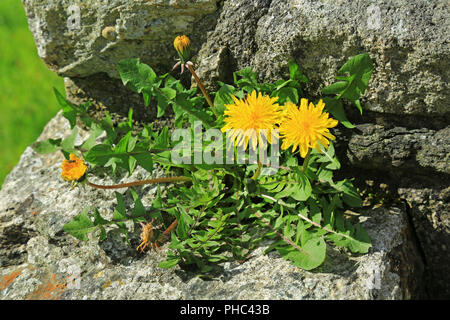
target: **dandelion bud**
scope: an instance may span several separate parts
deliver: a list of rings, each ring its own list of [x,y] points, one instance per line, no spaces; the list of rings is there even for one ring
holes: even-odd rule
[[[190,39],[185,35],[181,35],[183,36],[177,36],[174,40],[174,46],[179,55],[182,62],[183,64],[190,56]]]

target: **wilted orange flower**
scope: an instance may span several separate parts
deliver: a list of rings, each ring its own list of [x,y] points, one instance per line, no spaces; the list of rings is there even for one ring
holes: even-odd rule
[[[279,124],[282,118],[282,107],[276,103],[277,98],[273,98],[254,91],[244,99],[240,100],[233,96],[234,104],[225,105],[226,109],[224,113],[226,117],[224,118],[225,126],[220,130],[223,132],[230,130],[230,138],[236,145],[240,146],[244,145],[244,151],[249,143],[254,151],[258,144],[263,145],[263,137],[266,137],[268,142],[271,143],[272,138],[278,138],[277,131],[273,132],[275,136],[272,136],[272,129],[276,129],[276,125]]]
[[[315,148],[320,151],[318,141],[326,149],[329,145],[328,139],[333,140],[336,138],[329,132],[329,128],[335,127],[339,122],[335,119],[329,118],[329,114],[323,111],[325,104],[321,99],[316,106],[311,102],[308,104],[308,99],[301,99],[301,103],[299,108],[294,104],[288,101],[284,114],[284,118],[279,128],[280,136],[283,140],[281,147],[283,150],[293,146],[293,152],[299,147],[301,157],[305,158],[310,148]]]
[[[77,181],[83,177],[87,169],[87,167],[82,159],[78,158],[75,154],[70,154],[70,159],[68,160],[64,160],[61,167],[62,171],[61,175],[64,180],[69,181]]]

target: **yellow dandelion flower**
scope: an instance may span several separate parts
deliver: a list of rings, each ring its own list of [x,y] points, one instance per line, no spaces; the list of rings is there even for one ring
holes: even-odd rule
[[[301,99],[301,103],[299,108],[294,104],[290,102],[286,104],[284,118],[279,128],[280,136],[283,140],[281,147],[283,150],[288,149],[292,144],[293,148],[293,153],[299,146],[300,156],[305,158],[310,148],[315,148],[320,151],[318,142],[327,149],[329,145],[328,139],[333,140],[336,138],[329,132],[329,128],[335,127],[338,123],[336,119],[329,118],[329,114],[323,111],[325,104],[321,99],[316,106],[311,102],[308,104],[308,99]]]
[[[190,39],[185,35],[181,35],[183,36],[177,36],[174,40],[174,47],[180,56],[181,60],[185,60],[189,58],[190,50]]]
[[[224,113],[225,117],[225,126],[221,129],[223,133],[230,130],[229,137],[236,146],[244,146],[245,151],[249,142],[254,151],[258,145],[263,146],[265,143],[262,137],[266,138],[268,143],[272,143],[272,138],[278,138],[278,132],[272,133],[272,129],[276,129],[276,125],[280,123],[282,118],[281,113],[283,108],[276,103],[277,98],[272,98],[254,91],[244,99],[240,100],[233,96],[234,104],[225,105],[226,109]]]
[[[70,154],[70,159],[68,160],[64,160],[61,167],[62,171],[61,175],[64,180],[69,181],[77,181],[81,179],[84,175],[87,169],[87,167],[82,159],[78,158],[75,154]]]

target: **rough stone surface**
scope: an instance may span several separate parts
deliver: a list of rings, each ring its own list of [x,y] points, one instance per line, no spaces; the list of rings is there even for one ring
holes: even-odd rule
[[[350,130],[338,129],[335,131],[339,136],[336,142],[342,152],[341,159],[345,158],[354,166],[364,169],[376,170],[389,172],[393,176],[400,177],[406,174],[423,175],[428,173],[446,176],[450,175],[450,127],[439,130],[433,130],[425,127],[417,129],[402,127],[388,127],[371,123],[366,123],[362,124],[358,124],[355,129]]]
[[[337,71],[350,57],[362,52],[368,52],[375,63],[375,70],[365,100],[365,109],[390,114],[427,114],[449,116],[449,59],[450,17],[448,1],[402,0],[367,1],[299,0],[242,0],[225,2],[214,31],[208,34],[207,43],[203,45],[198,58],[203,78],[208,79],[209,71],[217,69],[217,65],[204,65],[209,62],[203,58],[218,54],[223,47],[230,51],[229,61],[234,62],[230,71],[251,65],[264,81],[272,81],[286,76],[288,60],[294,60],[299,64],[312,83],[307,92],[319,95],[319,90],[333,81]]]
[[[117,63],[122,59],[132,57],[140,57],[144,61],[152,65],[169,67],[176,55],[173,49],[173,39],[181,33],[188,33],[200,38],[205,29],[212,26],[209,16],[214,15],[217,8],[217,0],[140,0],[128,1],[122,0],[104,1],[88,0],[67,2],[63,1],[23,0],[30,28],[35,38],[39,55],[50,68],[62,76],[69,77],[85,77],[99,73],[107,73],[110,77],[118,78]],[[199,45],[201,41],[193,44],[194,48]]]
[[[210,280],[204,280],[197,274],[178,268],[168,270],[157,268],[158,264],[163,258],[166,246],[161,254],[153,252],[141,254],[122,240],[118,231],[112,227],[107,232],[107,240],[99,243],[96,237],[87,242],[79,241],[62,231],[62,226],[87,206],[96,206],[105,217],[113,210],[115,201],[114,191],[76,188],[72,190],[69,184],[61,179],[59,166],[63,158],[60,153],[38,155],[31,148],[27,148],[19,163],[7,177],[0,193],[0,258],[0,298],[5,299],[348,299],[404,299],[421,297],[423,293],[423,265],[410,235],[408,222],[404,211],[398,208],[379,208],[363,212],[360,219],[372,238],[373,246],[367,255],[353,256],[328,246],[326,262],[314,272],[301,270],[284,260],[275,252],[263,255],[264,246],[257,249],[245,263],[229,262],[221,265],[222,269],[210,275]],[[67,136],[70,131],[67,121],[58,114],[47,126],[40,139]],[[149,206],[156,191],[154,186],[136,188],[145,206]],[[135,247],[139,241],[139,229],[130,224],[130,241]],[[105,181],[110,183],[144,178],[142,170],[137,169],[131,178],[117,177],[117,181]],[[80,129],[79,143],[87,137],[86,132]],[[101,177],[101,172],[96,172],[97,177]]]

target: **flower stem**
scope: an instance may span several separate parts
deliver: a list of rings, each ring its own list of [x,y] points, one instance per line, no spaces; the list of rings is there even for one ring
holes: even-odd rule
[[[206,91],[203,84],[190,63],[186,63],[186,65],[189,70],[193,76],[197,83],[197,84],[205,97],[209,105],[212,109],[213,113],[217,116],[216,112],[214,108],[214,105],[209,95]]]
[[[302,169],[303,174],[305,172],[308,165],[308,164],[310,157],[311,153],[311,149],[309,149],[305,158],[303,162]]]
[[[252,208],[250,206],[250,209],[255,215],[264,225],[270,229],[279,236],[287,243],[299,251],[309,256],[311,255],[308,253],[295,243],[276,230],[276,229],[271,226],[269,222],[262,217],[259,213]]]
[[[191,178],[183,176],[179,176],[177,177],[167,177],[150,179],[131,182],[129,183],[125,183],[114,185],[100,185],[94,184],[88,181],[87,180],[87,185],[88,185],[94,188],[103,189],[113,189],[129,187],[137,186],[156,183],[161,183],[182,182],[187,182],[192,180]]]
[[[258,162],[258,166],[256,172],[255,170],[255,174],[251,177],[251,179],[255,180],[259,177],[261,170],[262,164],[259,160]]]

